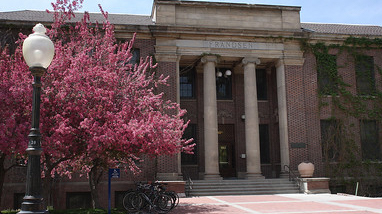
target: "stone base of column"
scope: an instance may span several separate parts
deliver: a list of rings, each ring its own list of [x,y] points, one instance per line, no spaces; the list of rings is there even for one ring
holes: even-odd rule
[[[183,179],[183,177],[177,173],[157,173],[157,179],[161,181],[182,181]]]
[[[222,176],[221,178],[220,174],[204,174],[204,180],[222,180]]]
[[[240,179],[245,179],[246,178],[246,174],[248,173],[244,172],[237,172],[237,178]]]
[[[249,180],[264,179],[266,178],[260,173],[247,173],[246,175],[246,179]]]
[[[289,172],[283,171],[281,171],[280,174],[280,178],[288,178],[289,180]]]

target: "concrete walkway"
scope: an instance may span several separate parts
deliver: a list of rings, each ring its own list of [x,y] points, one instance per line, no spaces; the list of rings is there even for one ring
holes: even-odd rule
[[[370,198],[347,195],[321,194],[314,195],[298,194],[281,194],[279,195],[256,195],[234,196],[213,196],[186,198],[181,198],[180,201],[179,206],[169,213],[178,214],[198,213],[200,214],[205,213],[224,214],[228,213],[243,214],[261,214],[265,213],[290,214],[330,214],[328,213],[338,214],[351,213],[349,214],[382,213],[382,198]]]

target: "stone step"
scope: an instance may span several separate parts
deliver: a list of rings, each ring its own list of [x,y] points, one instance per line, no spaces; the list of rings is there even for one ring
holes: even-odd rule
[[[213,181],[209,180],[201,180],[193,181],[191,187],[187,187],[190,196],[227,195],[245,195],[252,194],[256,195],[267,194],[278,194],[299,193],[299,189],[297,185],[287,179],[269,179],[247,180],[217,180]]]
[[[194,181],[193,186],[200,186],[217,185],[221,186],[238,185],[258,185],[256,186],[265,185],[294,185],[294,183],[292,182],[283,182],[285,183],[279,182],[272,182],[274,183],[268,182],[205,182],[207,183],[199,182],[195,182]]]
[[[199,192],[218,191],[227,191],[231,192],[240,191],[261,191],[266,190],[264,191],[270,190],[268,191],[286,190],[296,190],[296,188],[292,186],[287,186],[269,187],[250,187],[244,188],[240,186],[238,187],[223,187],[225,188],[220,187],[202,188],[195,188],[191,189],[191,192]]]
[[[192,182],[196,184],[199,183],[289,183],[291,182],[287,179],[283,178],[280,178],[276,179],[256,179],[252,180],[242,179],[238,179],[220,180],[192,180]]]
[[[288,184],[284,185],[219,185],[203,186],[195,185],[197,186],[192,186],[193,191],[194,190],[213,189],[239,189],[239,190],[244,188],[247,189],[272,189],[287,188],[296,189],[296,185],[291,184]]]
[[[265,191],[240,191],[234,192],[224,191],[220,191],[212,192],[214,191],[206,192],[190,192],[190,196],[214,196],[233,195],[265,195],[284,194],[296,194],[301,193],[297,190],[287,190],[271,191],[267,190]]]

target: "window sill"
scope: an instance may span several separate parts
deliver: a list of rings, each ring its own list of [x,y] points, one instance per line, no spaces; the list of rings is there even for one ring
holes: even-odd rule
[[[358,95],[358,97],[366,99],[376,99],[376,96],[374,95]]]
[[[186,167],[198,167],[198,165],[196,164],[181,164],[182,168],[183,166]]]
[[[217,102],[233,102],[233,99],[217,99]]]
[[[180,98],[180,101],[195,101],[198,99],[194,98]]]
[[[337,95],[333,96],[334,95],[318,95],[322,98],[330,98],[334,97],[338,98],[341,96]]]
[[[378,161],[374,161],[362,160],[361,162],[364,164],[368,163],[371,164],[382,164],[382,160]],[[338,161],[331,161],[329,162],[328,163],[328,164],[332,164],[333,165],[342,163]],[[327,162],[323,161],[321,162],[324,164]]]

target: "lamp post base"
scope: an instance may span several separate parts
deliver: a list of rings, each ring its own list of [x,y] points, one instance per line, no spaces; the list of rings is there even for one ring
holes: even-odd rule
[[[23,198],[23,202],[21,206],[21,211],[17,213],[20,214],[45,214],[50,213],[46,210],[44,210],[43,202],[42,198],[38,198],[33,196],[26,196]]]

